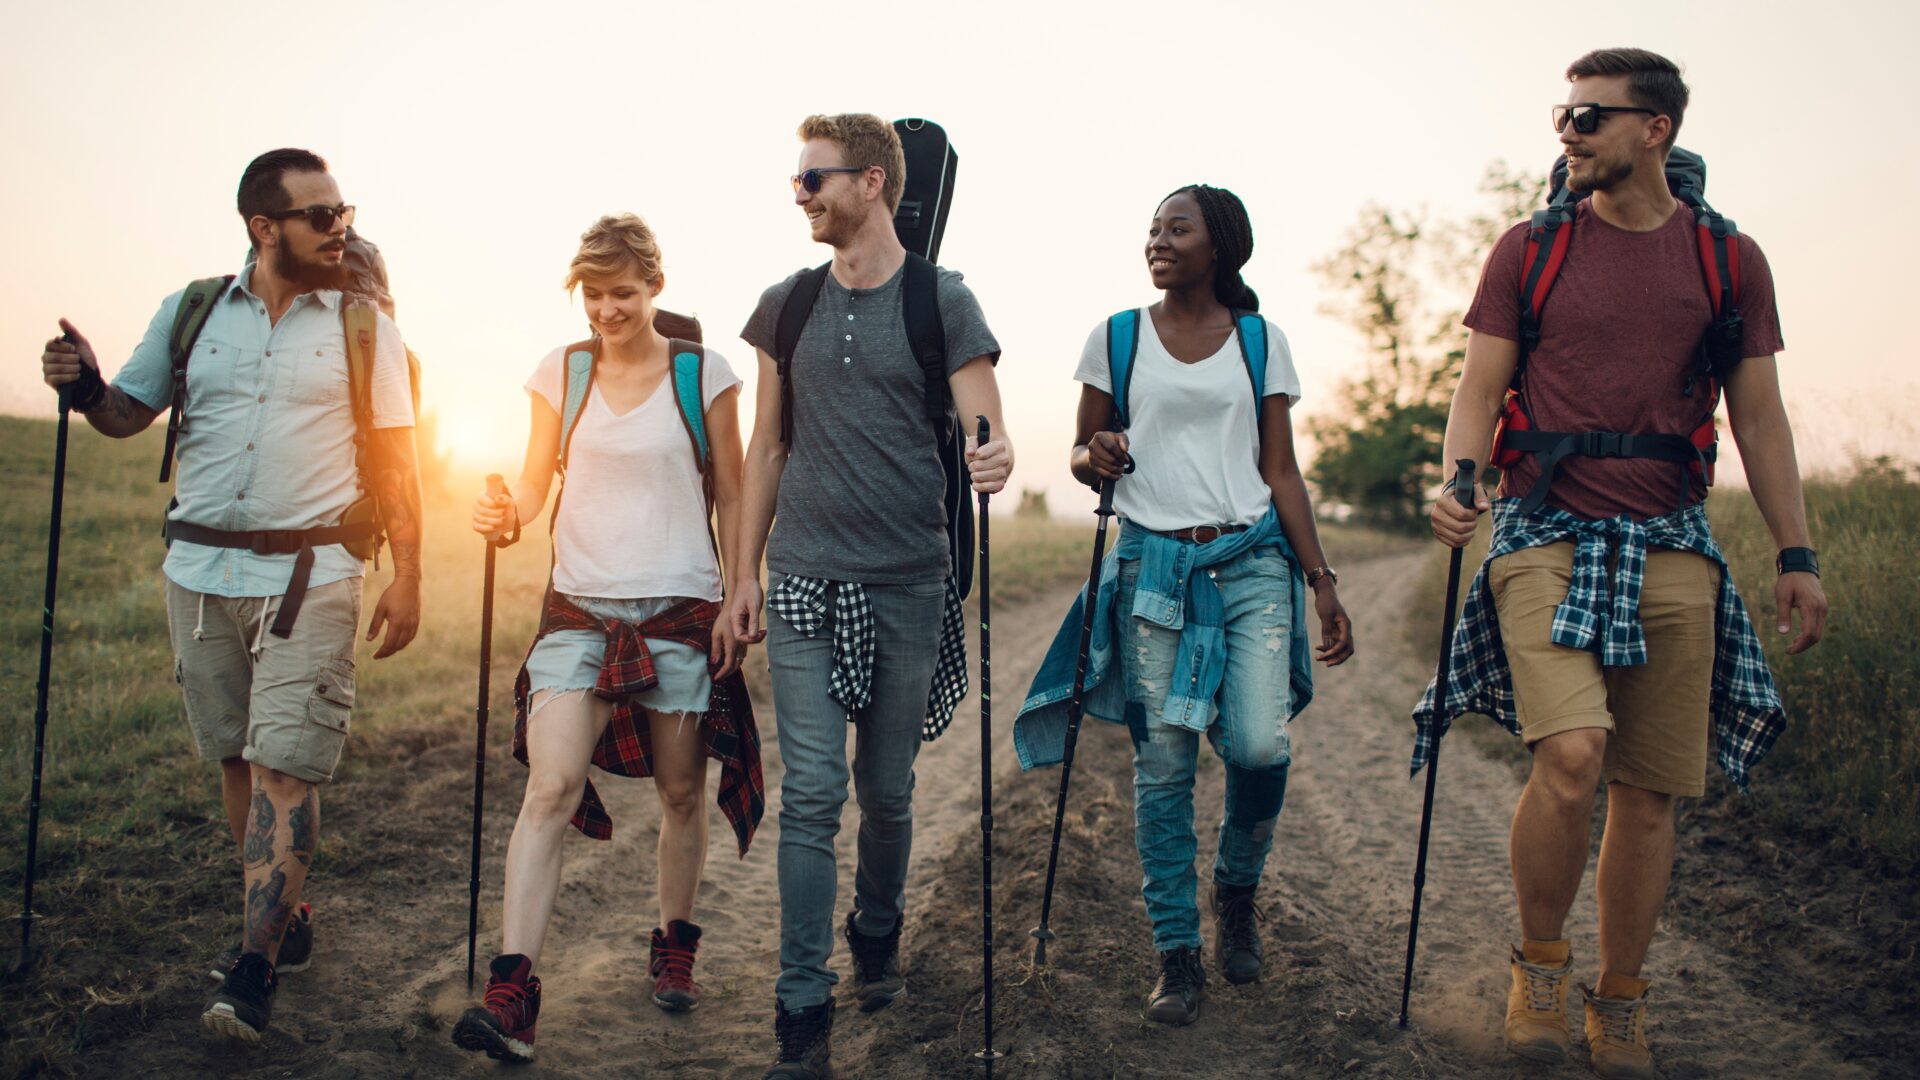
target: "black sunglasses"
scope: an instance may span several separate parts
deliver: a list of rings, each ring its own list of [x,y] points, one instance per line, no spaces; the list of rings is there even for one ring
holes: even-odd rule
[[[260,215],[272,220],[281,221],[303,216],[316,232],[325,234],[330,232],[337,217],[350,227],[353,223],[356,207],[344,204],[337,207],[317,205]]]
[[[1570,121],[1577,133],[1590,134],[1597,131],[1605,116],[1614,113],[1640,113],[1652,116],[1662,115],[1657,111],[1649,108],[1608,106],[1591,103],[1553,105],[1553,125],[1556,133],[1563,133]]]
[[[791,177],[790,181],[796,194],[803,189],[809,193],[816,194],[820,191],[826,175],[838,173],[864,173],[867,167],[843,166],[839,167],[825,167],[810,169]]]

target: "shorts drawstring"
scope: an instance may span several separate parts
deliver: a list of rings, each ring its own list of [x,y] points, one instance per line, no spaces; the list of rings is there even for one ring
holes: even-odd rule
[[[252,655],[257,658],[261,650],[267,630],[272,607],[273,597],[263,598],[259,622],[255,640],[251,648]]]
[[[191,633],[192,640],[199,641],[204,639],[204,613],[207,594],[198,593],[196,623]]]

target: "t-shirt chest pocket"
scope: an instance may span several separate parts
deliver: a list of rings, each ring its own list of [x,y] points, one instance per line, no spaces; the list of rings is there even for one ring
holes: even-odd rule
[[[298,402],[323,405],[342,405],[348,401],[350,391],[346,355],[343,348],[325,345],[287,349],[287,361],[292,370],[288,382],[288,398]]]

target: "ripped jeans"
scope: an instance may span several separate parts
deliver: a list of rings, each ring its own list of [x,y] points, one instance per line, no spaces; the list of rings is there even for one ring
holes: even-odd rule
[[[1284,799],[1291,754],[1286,725],[1291,714],[1290,660],[1291,580],[1287,559],[1272,549],[1258,548],[1208,571],[1222,595],[1226,615],[1227,661],[1217,712],[1205,733],[1226,767],[1226,796],[1212,876],[1216,885],[1251,886],[1260,881]],[[1179,631],[1132,619],[1115,644],[1128,690],[1126,718],[1134,748],[1136,840],[1143,871],[1143,891],[1157,951],[1200,946],[1193,791],[1201,733],[1155,720],[1175,667]],[[1119,611],[1131,610],[1139,563],[1121,562],[1116,600]]]

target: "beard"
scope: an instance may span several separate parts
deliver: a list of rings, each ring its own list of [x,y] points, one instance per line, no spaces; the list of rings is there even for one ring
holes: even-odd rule
[[[842,247],[852,242],[865,224],[867,214],[872,212],[871,205],[857,200],[849,200],[844,203],[830,207],[825,229],[819,237],[819,241],[835,248]]]
[[[343,261],[337,264],[316,260],[306,260],[293,253],[287,244],[283,243],[270,251],[270,271],[303,291],[332,290],[344,290],[351,282],[351,273]]]
[[[1630,158],[1614,163],[1603,163],[1597,157],[1588,159],[1587,174],[1577,177],[1570,173],[1566,183],[1570,190],[1583,194],[1609,190],[1631,178],[1635,170],[1634,160]]]

